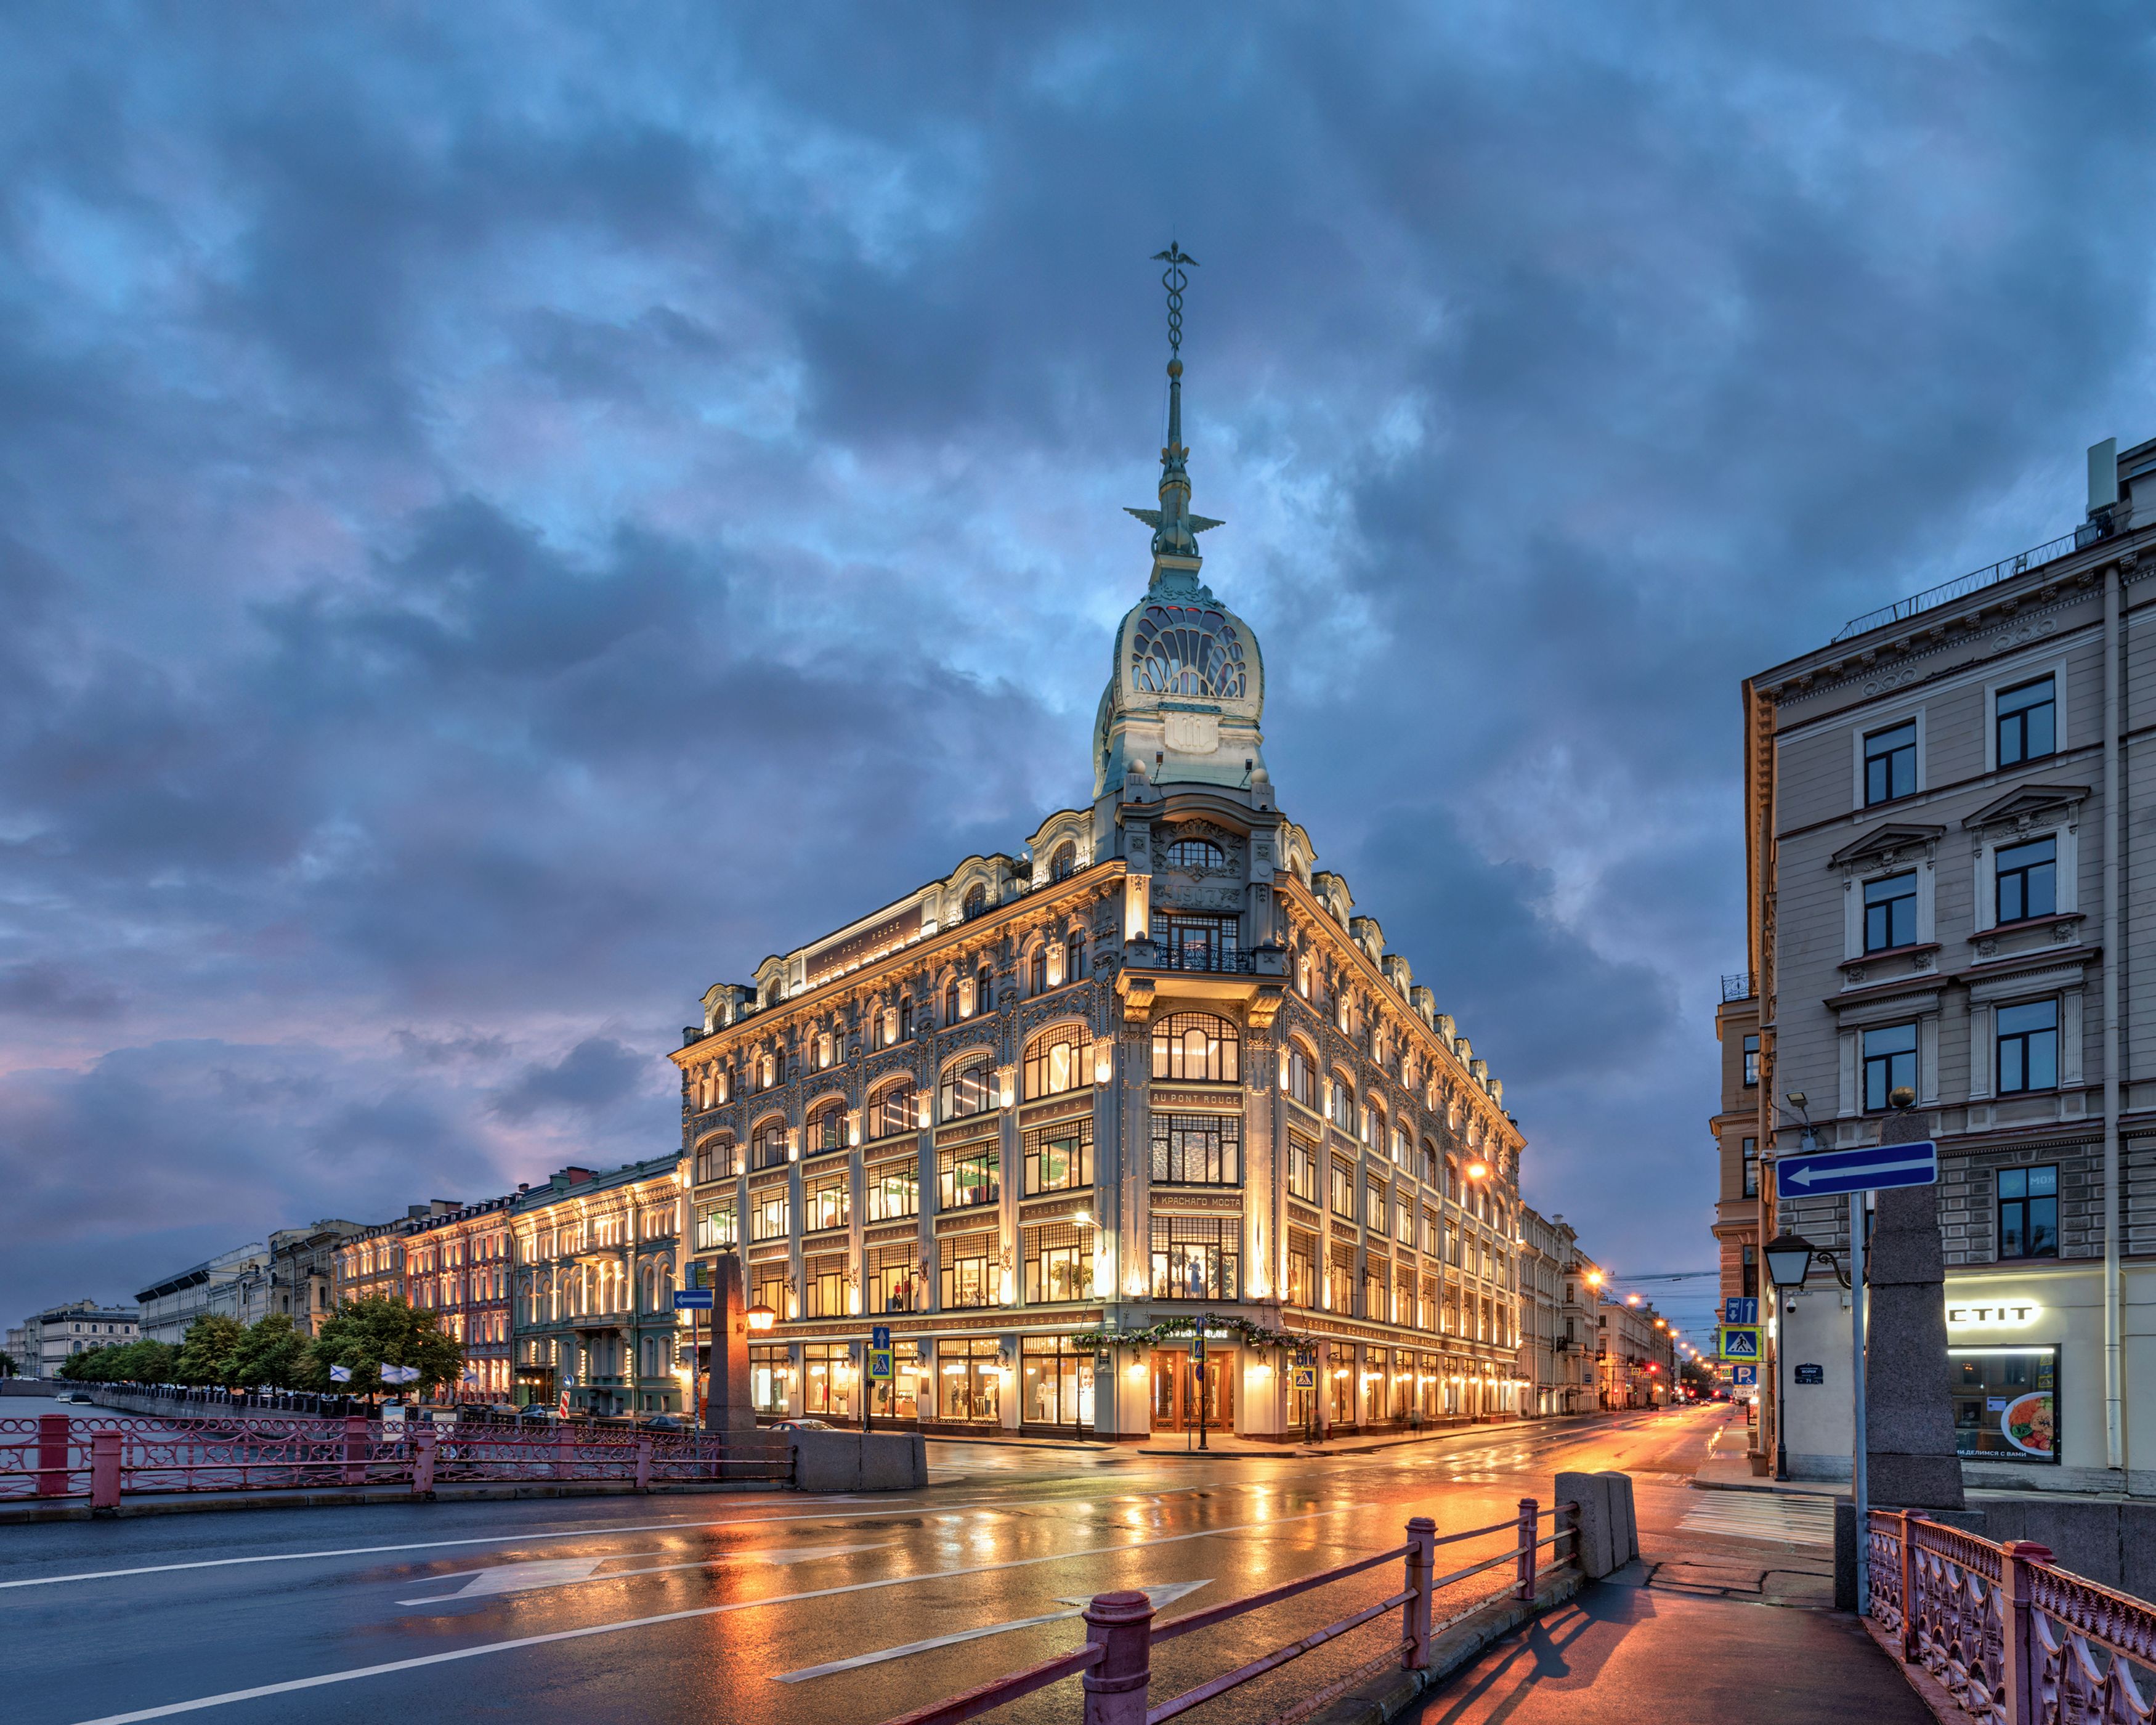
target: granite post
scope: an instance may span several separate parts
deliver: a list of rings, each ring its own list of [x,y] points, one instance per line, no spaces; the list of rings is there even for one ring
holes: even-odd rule
[[[1943,1260],[1935,1185],[1878,1191],[1866,1265],[1870,1291],[1865,1370],[1868,1497],[1875,1507],[1958,1511],[1965,1507],[1960,1466],[1956,1452],[1943,1296]],[[1930,1137],[1928,1116],[1904,1106],[1886,1117],[1881,1145],[1922,1142]],[[1852,1224],[1861,1227],[1861,1194],[1852,1199]]]
[[[737,1254],[726,1253],[716,1261],[709,1369],[704,1409],[706,1430],[716,1432],[753,1431],[757,1421],[750,1388],[748,1337],[742,1263]]]

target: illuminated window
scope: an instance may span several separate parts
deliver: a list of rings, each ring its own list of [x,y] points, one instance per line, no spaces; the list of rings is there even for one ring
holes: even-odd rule
[[[1028,1045],[1024,1062],[1024,1096],[1029,1100],[1055,1095],[1085,1086],[1091,1081],[1093,1062],[1091,1033],[1086,1026],[1065,1024],[1044,1032]]]
[[[1240,1080],[1240,1032],[1233,1023],[1206,1014],[1181,1013],[1157,1021],[1152,1032],[1152,1076],[1190,1081],[1235,1082]]]
[[[1134,686],[1141,693],[1241,699],[1247,687],[1243,646],[1236,627],[1219,609],[1156,603],[1147,606],[1132,637],[1132,673]]]

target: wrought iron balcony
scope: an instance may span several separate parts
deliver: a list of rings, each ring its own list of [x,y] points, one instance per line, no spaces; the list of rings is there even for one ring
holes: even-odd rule
[[[1753,981],[1750,972],[1725,974],[1721,977],[1721,999],[1724,1004],[1741,1001],[1753,998],[1754,991]]]

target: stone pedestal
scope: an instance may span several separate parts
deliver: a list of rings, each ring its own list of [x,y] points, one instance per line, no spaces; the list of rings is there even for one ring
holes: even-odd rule
[[[1959,1461],[1956,1455],[1943,1300],[1943,1265],[1935,1186],[1891,1189],[1877,1194],[1866,1266],[1870,1291],[1866,1355],[1867,1491],[1871,1504],[1881,1507],[1958,1511],[1965,1507]],[[1911,1110],[1888,1116],[1881,1142],[1920,1142],[1929,1136],[1928,1117]],[[1861,1200],[1852,1221],[1861,1227]]]
[[[729,1253],[717,1259],[711,1329],[710,1366],[704,1404],[704,1429],[715,1432],[754,1430],[756,1420],[750,1386],[748,1343],[743,1270],[740,1256]]]

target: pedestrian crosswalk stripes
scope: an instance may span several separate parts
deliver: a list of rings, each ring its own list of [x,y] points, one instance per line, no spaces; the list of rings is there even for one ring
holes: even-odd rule
[[[1702,1495],[1705,1500],[1689,1510],[1681,1521],[1681,1528],[1692,1532],[1815,1546],[1832,1546],[1835,1499],[1824,1495],[1717,1491]]]

